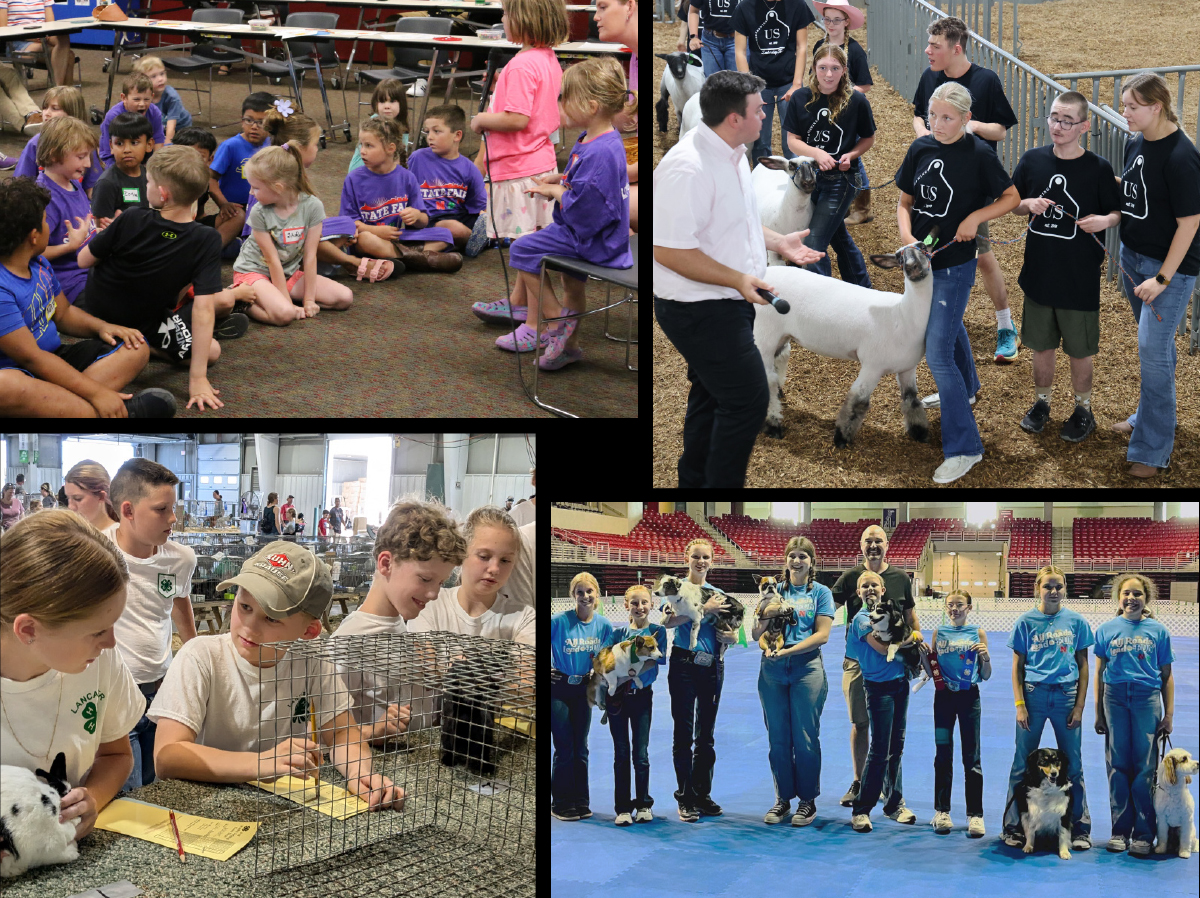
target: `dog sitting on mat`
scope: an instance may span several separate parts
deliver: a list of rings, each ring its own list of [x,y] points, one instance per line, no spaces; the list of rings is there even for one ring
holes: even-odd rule
[[[1028,754],[1024,777],[1013,791],[1025,837],[1024,854],[1033,853],[1037,835],[1057,835],[1059,858],[1070,859],[1070,826],[1071,787],[1068,774],[1068,758],[1062,750],[1041,748]]]
[[[1189,858],[1192,851],[1200,850],[1194,818],[1195,812],[1194,801],[1186,786],[1192,782],[1192,774],[1198,774],[1198,764],[1185,749],[1173,749],[1166,754],[1157,771],[1157,781],[1153,801],[1157,823],[1157,842],[1154,853],[1162,854],[1167,852],[1169,828],[1179,827],[1179,858]]]

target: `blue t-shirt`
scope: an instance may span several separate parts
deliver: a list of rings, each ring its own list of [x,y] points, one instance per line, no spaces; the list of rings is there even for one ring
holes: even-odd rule
[[[209,168],[217,175],[219,190],[229,202],[245,205],[249,196],[249,185],[243,174],[245,162],[262,148],[271,145],[271,139],[267,137],[257,146],[247,141],[243,135],[239,134],[226,140],[219,145]]]
[[[865,608],[853,618],[847,645],[847,655],[851,652],[850,644],[855,644],[853,657],[859,662],[865,680],[876,682],[885,682],[906,677],[903,659],[898,653],[890,663],[870,645],[866,643],[866,637],[872,630],[868,612]]]
[[[721,644],[717,641],[715,628],[706,620],[702,620],[699,630],[695,652],[706,652],[716,657],[719,653]],[[673,645],[682,647],[684,649],[690,649],[691,621],[686,621],[674,628]],[[712,589],[724,595],[724,591],[710,584],[706,584]],[[671,614],[669,606],[664,606],[663,614],[667,616]]]
[[[1108,684],[1134,683],[1155,688],[1161,688],[1161,667],[1175,661],[1168,630],[1162,623],[1149,617],[1135,622],[1119,616],[1101,625],[1095,632],[1095,655],[1108,661],[1104,674],[1104,681]]]
[[[551,617],[551,646],[553,667],[564,674],[572,676],[588,674],[592,668],[592,658],[599,649],[609,643],[613,628],[608,619],[594,612],[591,620],[585,623],[579,619],[574,608]]]
[[[53,318],[56,298],[62,290],[51,264],[41,255],[29,261],[30,278],[21,278],[11,272],[6,266],[0,265],[0,338],[23,327],[30,329],[40,349],[53,353],[61,343]],[[0,351],[0,368],[16,367],[15,362]]]
[[[779,590],[780,595],[786,605],[794,609],[797,617],[797,624],[788,625],[784,633],[785,647],[797,644],[812,635],[818,614],[832,618],[836,615],[832,594],[829,588],[822,584],[814,582],[811,588],[807,586],[799,587],[784,585]]]
[[[648,623],[647,627],[632,629],[627,625],[614,629],[606,645],[610,647],[624,641],[640,635],[651,635],[655,637],[660,651],[663,657],[655,664],[643,670],[640,676],[644,688],[648,688],[657,677],[658,667],[667,663],[667,638],[666,629],[660,624]],[[629,687],[630,692],[637,691],[636,684],[630,682]]]
[[[1092,630],[1084,618],[1072,609],[1061,608],[1053,617],[1034,609],[1024,613],[1016,622],[1007,644],[1012,651],[1025,655],[1025,683],[1072,684],[1078,680],[1079,671],[1074,652],[1092,646],[1094,641]]]
[[[167,84],[160,100],[155,104],[161,112],[164,129],[169,120],[176,119],[176,132],[192,125],[192,116],[185,107],[176,89]]]
[[[945,683],[952,690],[968,689],[980,681],[979,665],[973,645],[979,642],[979,630],[977,626],[966,625],[961,627],[947,626],[937,628],[934,646]]]

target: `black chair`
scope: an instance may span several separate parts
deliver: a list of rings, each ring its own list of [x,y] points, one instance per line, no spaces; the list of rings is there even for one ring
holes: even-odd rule
[[[331,133],[334,128],[322,70],[333,68],[339,70],[332,83],[333,88],[344,87],[344,79],[341,73],[341,62],[336,55],[334,39],[312,41],[292,40],[284,42],[290,53],[295,70],[299,76],[297,92],[302,92],[304,77],[309,70],[316,72],[329,126]],[[285,23],[287,27],[335,29],[339,26],[337,13],[302,12],[290,14]],[[253,92],[252,76],[254,72],[273,78],[290,79],[290,73],[287,63],[268,59],[251,63],[249,67],[249,89]],[[345,118],[341,126],[348,143],[351,138],[344,88],[342,92]],[[303,96],[295,96],[298,106],[303,111]]]
[[[229,40],[198,40],[193,46],[191,55],[177,57],[163,56],[163,64],[167,69],[193,77],[194,89],[200,103],[200,91],[196,74],[200,69],[207,69],[209,76],[209,120],[211,129],[219,127],[212,119],[212,72],[214,67],[242,61],[246,55],[240,48],[240,39],[236,45]],[[191,21],[230,24],[241,24],[243,15],[238,9],[195,9]]]
[[[542,318],[534,323],[537,335],[535,346],[539,346],[544,323],[561,321],[571,317],[582,318],[602,312],[606,313],[606,336],[626,343],[626,369],[637,373],[637,367],[629,364],[630,346],[637,343],[633,333],[632,306],[637,303],[638,283],[638,257],[636,237],[631,237],[630,246],[633,257],[633,266],[628,269],[611,269],[585,262],[575,258],[553,255],[543,256],[539,278],[539,311],[541,307],[541,293],[547,270],[566,272],[602,281],[607,284],[605,305],[599,308],[586,311],[576,316],[566,314],[552,318]],[[610,310],[622,304],[628,304],[628,331],[625,339],[610,336],[607,332],[607,315]],[[542,402],[538,397],[538,374],[540,370],[537,364],[535,350],[533,400],[535,404],[560,416],[576,418],[580,416]],[[622,298],[615,302],[610,302],[613,284],[622,290]]]
[[[396,79],[408,84],[414,83],[417,79],[428,76],[429,70],[420,64],[435,51],[425,48],[406,48],[401,45],[393,45],[394,67],[386,70],[362,70],[357,73],[358,83],[357,102],[361,119],[361,90],[364,79],[374,85],[389,79]],[[394,31],[426,33],[438,35],[449,35],[454,21],[447,18],[421,17],[407,17],[396,20]],[[436,62],[441,63],[447,59],[446,51],[437,50]],[[429,90],[427,85],[426,96]]]

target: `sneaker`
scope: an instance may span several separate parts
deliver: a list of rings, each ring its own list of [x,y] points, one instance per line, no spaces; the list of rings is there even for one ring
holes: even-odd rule
[[[792,826],[805,826],[811,824],[815,818],[816,811],[815,802],[802,800],[798,802],[797,812],[793,816],[791,822]]]
[[[1060,437],[1064,440],[1072,442],[1079,442],[1086,438],[1095,428],[1095,420],[1090,408],[1077,405],[1069,419],[1065,421],[1060,432]]]
[[[14,157],[3,154],[0,154],[0,170],[9,170],[15,168],[19,161],[18,157]]]
[[[631,814],[628,812],[623,812],[616,815],[615,821],[615,825],[620,826],[627,826],[632,825],[633,821]]]
[[[491,302],[477,302],[472,305],[472,312],[481,320],[491,322],[510,323],[510,305],[508,299],[502,299]],[[527,322],[528,306],[525,307],[511,307],[511,320],[519,322]]]
[[[1032,433],[1041,433],[1050,416],[1050,405],[1044,400],[1039,397],[1019,424],[1025,431]]]
[[[160,417],[165,418],[173,417],[176,412],[176,400],[170,392],[161,388],[149,388],[141,391],[125,402],[129,417],[150,418]]]
[[[1077,851],[1081,851],[1090,849],[1093,846],[1089,834],[1080,834],[1072,837],[1072,848]]]
[[[916,814],[902,805],[894,812],[885,814],[885,816],[901,824],[913,824],[916,820]]]
[[[488,248],[489,240],[487,236],[485,215],[486,211],[480,214],[477,218],[470,237],[464,250],[464,254],[468,257],[477,257],[484,249]]]
[[[947,483],[952,482],[962,477],[976,464],[982,459],[982,455],[972,455],[968,456],[954,456],[944,461],[934,472],[933,479],[935,483]]]
[[[985,830],[983,818],[979,816],[969,817],[968,835],[972,838],[982,838],[985,834]]]
[[[712,801],[711,797],[704,797],[696,800],[695,808],[701,816],[720,816],[724,813],[721,807]]]
[[[936,812],[931,824],[937,833],[942,834],[949,833],[953,825],[948,812]]]
[[[427,79],[423,78],[419,78],[412,86],[407,89],[406,93],[408,96],[419,97],[426,95],[428,84]]]
[[[494,342],[497,347],[507,351],[529,352],[535,349],[534,343],[536,336],[534,329],[523,323],[513,332],[500,337]],[[541,346],[547,346],[549,338],[548,333],[543,332],[541,339]]]
[[[940,408],[940,393],[933,393],[921,400],[922,406],[927,409],[932,408]],[[969,403],[972,407],[976,402],[978,394],[969,398]]]
[[[858,797],[860,789],[860,780],[855,780],[844,796],[840,799],[840,805],[844,807],[852,807],[853,803]]]
[[[780,799],[775,804],[767,813],[764,817],[764,823],[769,824],[777,824],[790,812],[790,802],[785,800]]]
[[[592,813],[589,807],[585,806],[577,806],[575,812],[580,820],[592,817]]]
[[[552,809],[552,816],[562,821],[577,821],[579,818],[573,809]]]
[[[699,812],[695,809],[679,805],[678,812],[680,820],[684,822],[695,822],[699,820]]]
[[[1011,847],[1023,847],[1025,843],[1024,835],[1020,831],[1013,829],[1003,831],[1001,839],[1007,845]]]
[[[1140,840],[1132,840],[1129,846],[1129,853],[1133,855],[1147,856],[1151,850],[1151,846],[1148,841]]]
[[[1128,846],[1126,837],[1119,835],[1113,835],[1108,842],[1106,848],[1108,852],[1118,853],[1126,851]]]
[[[213,338],[220,340],[235,339],[244,335],[249,326],[249,319],[247,315],[240,313],[232,313],[215,323],[213,331]]]
[[[857,832],[869,832],[873,829],[867,814],[860,814],[852,816],[852,827]]]
[[[651,810],[648,808],[639,808],[635,814],[635,822],[649,822],[653,820],[653,816]]]
[[[997,333],[997,345],[995,353],[995,363],[1008,363],[1016,360],[1021,343],[1015,329],[1000,329]]]

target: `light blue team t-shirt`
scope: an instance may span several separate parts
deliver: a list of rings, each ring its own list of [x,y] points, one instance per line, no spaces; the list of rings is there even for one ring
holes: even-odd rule
[[[585,623],[580,620],[573,608],[551,617],[551,646],[553,667],[568,676],[585,675],[591,671],[593,655],[610,640],[613,629],[611,622],[605,617],[594,612],[591,620]]]
[[[965,625],[960,627],[948,626],[937,628],[934,646],[943,678],[948,688],[955,691],[968,689],[980,681],[979,664],[973,646],[979,642],[979,630],[977,626]]]
[[[631,628],[627,625],[615,628],[605,645],[610,647],[619,643],[640,635],[651,635],[655,637],[659,650],[662,654],[662,658],[655,664],[643,670],[640,676],[644,688],[648,688],[656,680],[659,666],[667,664],[667,638],[666,629],[660,624],[649,623],[645,628]],[[637,691],[636,683],[630,682],[629,689],[632,693]]]
[[[1016,622],[1006,645],[1013,651],[1025,655],[1025,682],[1050,684],[1073,683],[1078,680],[1079,671],[1074,652],[1092,646],[1094,641],[1091,627],[1080,614],[1070,609],[1061,608],[1055,616],[1047,615],[1036,609],[1025,612]]]
[[[1095,654],[1108,662],[1104,672],[1104,681],[1108,684],[1134,683],[1154,688],[1161,688],[1161,667],[1174,661],[1169,632],[1161,622],[1147,617],[1140,621],[1130,621],[1121,616],[1104,623],[1095,632]]]
[[[807,584],[801,587],[784,585],[779,591],[784,603],[795,610],[797,623],[788,625],[784,633],[785,647],[797,644],[811,636],[815,628],[817,616],[826,616],[832,619],[836,614],[832,593],[827,586],[814,582],[810,588]]]
[[[847,646],[847,654],[859,662],[865,680],[876,682],[885,682],[904,678],[905,674],[903,659],[899,654],[890,662],[866,642],[866,637],[872,630],[867,609],[865,607],[854,618],[851,624]]]

